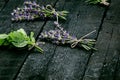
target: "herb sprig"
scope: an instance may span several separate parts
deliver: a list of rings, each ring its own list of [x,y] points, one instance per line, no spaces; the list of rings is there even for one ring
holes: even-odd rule
[[[37,45],[35,41],[35,40],[34,36],[33,38],[34,34],[35,33],[31,32],[29,37],[26,32],[25,33],[24,29],[20,28],[22,29],[16,30],[18,31],[13,31],[8,34],[0,34],[0,46],[10,46],[18,48],[22,48],[27,46],[28,48],[35,47],[38,51],[43,52],[43,50],[38,46]]]
[[[71,44],[71,48],[73,48],[77,46],[77,45],[84,48],[84,49],[89,50],[93,49],[96,50],[93,46],[95,44],[96,40],[92,39],[85,39],[85,37],[86,37],[93,33],[94,32],[96,31],[93,31],[87,34],[79,39],[76,38],[78,37],[72,36],[65,30],[64,31],[62,27],[60,27],[60,26],[56,21],[55,24],[57,28],[58,29],[43,32],[41,34],[39,37],[41,40],[46,40],[59,45],[60,44],[64,44],[62,45],[67,44]]]
[[[55,17],[59,18],[58,17],[62,19],[66,20],[66,16],[68,13],[68,11],[56,11],[51,5],[41,6],[34,1],[33,2],[29,1],[25,1],[24,4],[24,6],[20,8],[14,9],[12,13],[11,12],[12,17],[11,20],[14,21],[29,20],[27,21],[32,20],[39,18],[41,19],[50,18],[57,18]]]
[[[109,3],[107,1],[109,0],[86,0],[86,2],[88,2],[90,4],[102,4],[106,6],[109,6]]]

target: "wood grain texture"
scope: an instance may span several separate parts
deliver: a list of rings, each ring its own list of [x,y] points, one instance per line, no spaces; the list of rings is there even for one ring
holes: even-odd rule
[[[82,79],[83,73],[84,75],[84,70],[85,70],[88,59],[91,53],[91,52],[84,51],[83,49],[79,48],[72,49],[69,47],[67,47],[57,46],[55,53],[52,60],[49,62],[47,72],[46,70],[45,80],[78,80]],[[71,35],[74,35],[78,37],[79,38],[92,31],[95,29],[98,30],[99,27],[101,22],[104,10],[104,8],[96,6],[87,5],[83,0],[77,1],[79,0],[62,0],[58,3],[57,3],[56,7],[66,10],[68,10],[70,12],[68,16],[67,21],[63,24],[61,25],[63,26],[65,30],[69,31]],[[89,36],[89,38],[96,38],[96,34],[92,34],[94,35]]]
[[[44,80],[45,77],[44,76],[45,73],[47,68],[47,63],[48,65],[49,61],[52,57],[54,52],[55,46],[56,45],[46,44],[44,45],[40,45],[44,51],[44,52],[45,53],[41,54],[38,52],[32,52],[28,57],[20,71],[20,72],[17,77],[16,80],[30,80],[28,79],[35,80]],[[40,4],[43,5],[51,4],[53,7],[57,1],[58,0],[44,0],[44,4],[43,2],[42,4],[43,1],[39,0]],[[50,24],[50,22],[46,22],[45,24],[47,25],[45,25],[47,28],[44,28],[44,32],[46,29],[48,30],[54,28],[53,21],[51,22],[53,24]],[[39,42],[39,39],[36,41]],[[37,25],[40,23],[35,24]]]
[[[90,59],[85,75],[83,80],[114,80],[114,79],[116,76],[116,74],[118,78],[116,79],[119,80],[119,78],[120,80],[118,72],[117,74],[116,72],[116,67],[119,67],[118,62],[119,62],[118,60],[120,52],[120,45],[119,47],[120,41],[119,43],[120,39],[120,23],[119,25],[120,18],[119,20],[120,14],[119,16],[120,12],[119,10],[118,10],[120,6],[119,5],[120,0],[119,2],[118,0],[114,1],[112,0],[111,3],[111,4],[108,11],[105,19],[103,23],[102,28],[98,37],[98,41],[97,42],[96,47],[98,50],[98,51],[94,53]]]
[[[44,51],[44,52],[45,53],[41,54],[37,52],[34,52],[29,55],[22,68],[19,74],[20,75],[18,75],[16,80],[30,80],[28,79],[37,80],[44,80],[45,78],[46,71],[48,67],[49,62],[52,58],[54,54],[54,51],[56,47],[56,45],[53,45],[49,43],[46,43],[42,45],[38,45],[41,46]],[[47,23],[45,26],[46,28],[43,29],[46,30],[54,28],[53,27],[53,25],[49,25],[52,23],[48,22]]]
[[[84,49],[77,47],[73,49],[68,46],[70,45],[62,46],[58,46],[48,42],[45,43],[47,44],[40,44],[39,46],[43,48],[45,54],[41,54],[35,50],[34,50],[30,52],[26,50],[16,50],[10,49],[0,48],[0,80],[119,80],[120,78],[120,9],[120,5],[119,7],[120,0],[114,0],[116,1],[111,0],[111,4],[107,11],[106,7],[102,7],[97,5],[89,5],[84,1],[86,0],[36,0],[40,5],[44,5],[49,4],[53,5],[57,10],[65,10],[69,11],[69,14],[66,21],[61,21],[60,19],[60,23],[65,30],[69,31],[70,34],[73,35],[77,36],[79,38],[90,32],[94,30],[98,30],[94,34],[89,36],[88,38],[91,38],[96,39],[97,37],[97,42],[95,46],[98,50],[95,52],[91,51],[89,52],[84,50]],[[5,4],[8,0],[1,0],[0,3],[0,33],[7,33],[11,31],[16,30],[20,28],[24,28],[28,34],[32,31],[35,33],[35,37],[39,43],[40,39],[37,37],[41,34],[39,32],[48,31],[55,28],[53,22],[55,21],[42,20],[44,21],[38,20],[32,21],[26,22],[28,21],[22,22],[11,22],[11,14],[10,14],[15,8],[19,7],[23,4],[24,0],[10,0],[9,1],[5,6]]]
[[[3,0],[1,1],[0,2],[0,12],[5,3],[4,0]]]
[[[9,0],[1,0],[0,3],[0,12],[4,9],[6,5]]]

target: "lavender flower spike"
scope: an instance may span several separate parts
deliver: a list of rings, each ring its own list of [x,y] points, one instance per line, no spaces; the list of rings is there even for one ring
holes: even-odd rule
[[[66,11],[56,11],[51,5],[41,6],[34,1],[34,2],[29,1],[25,1],[23,7],[19,8],[18,8],[12,11],[14,12],[11,13],[12,17],[11,20],[14,21],[29,20],[27,21],[32,20],[39,18],[41,19],[50,18],[54,18],[52,19],[57,18],[57,22],[58,21],[58,17],[63,19],[67,19],[65,18],[68,12]]]

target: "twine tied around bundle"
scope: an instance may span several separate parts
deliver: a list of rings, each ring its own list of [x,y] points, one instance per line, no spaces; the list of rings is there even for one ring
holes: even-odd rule
[[[57,22],[58,24],[58,15],[59,15],[55,9],[50,5],[47,5],[46,8],[47,10],[51,11],[52,14],[56,15]]]
[[[81,42],[81,40],[82,42],[84,38],[90,35],[95,32],[97,31],[95,30],[83,36],[79,39],[77,39],[71,44],[71,48],[73,48],[77,46],[77,44]]]

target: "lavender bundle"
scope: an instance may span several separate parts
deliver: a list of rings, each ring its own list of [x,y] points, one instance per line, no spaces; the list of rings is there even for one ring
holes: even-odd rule
[[[66,11],[56,11],[51,5],[41,6],[34,1],[34,2],[29,1],[25,1],[24,4],[24,6],[20,8],[14,9],[12,13],[11,12],[12,17],[11,20],[14,21],[29,20],[27,21],[32,20],[39,18],[41,19],[50,18],[57,18],[58,21],[58,17],[63,19],[67,19],[65,18],[68,12]]]
[[[47,33],[47,31],[40,33],[42,34],[38,37],[42,40],[43,40],[52,41],[50,42],[60,45],[61,44],[65,45],[63,44],[71,44],[71,48],[73,48],[77,46],[77,45],[84,48],[84,49],[89,50],[94,49],[94,50],[96,49],[92,46],[95,44],[95,40],[93,39],[83,39],[88,36],[94,32],[96,31],[93,31],[84,36],[79,39],[78,40],[75,36],[71,36],[66,30],[63,30],[63,27],[62,29],[58,23],[56,23],[57,29],[48,31]]]

